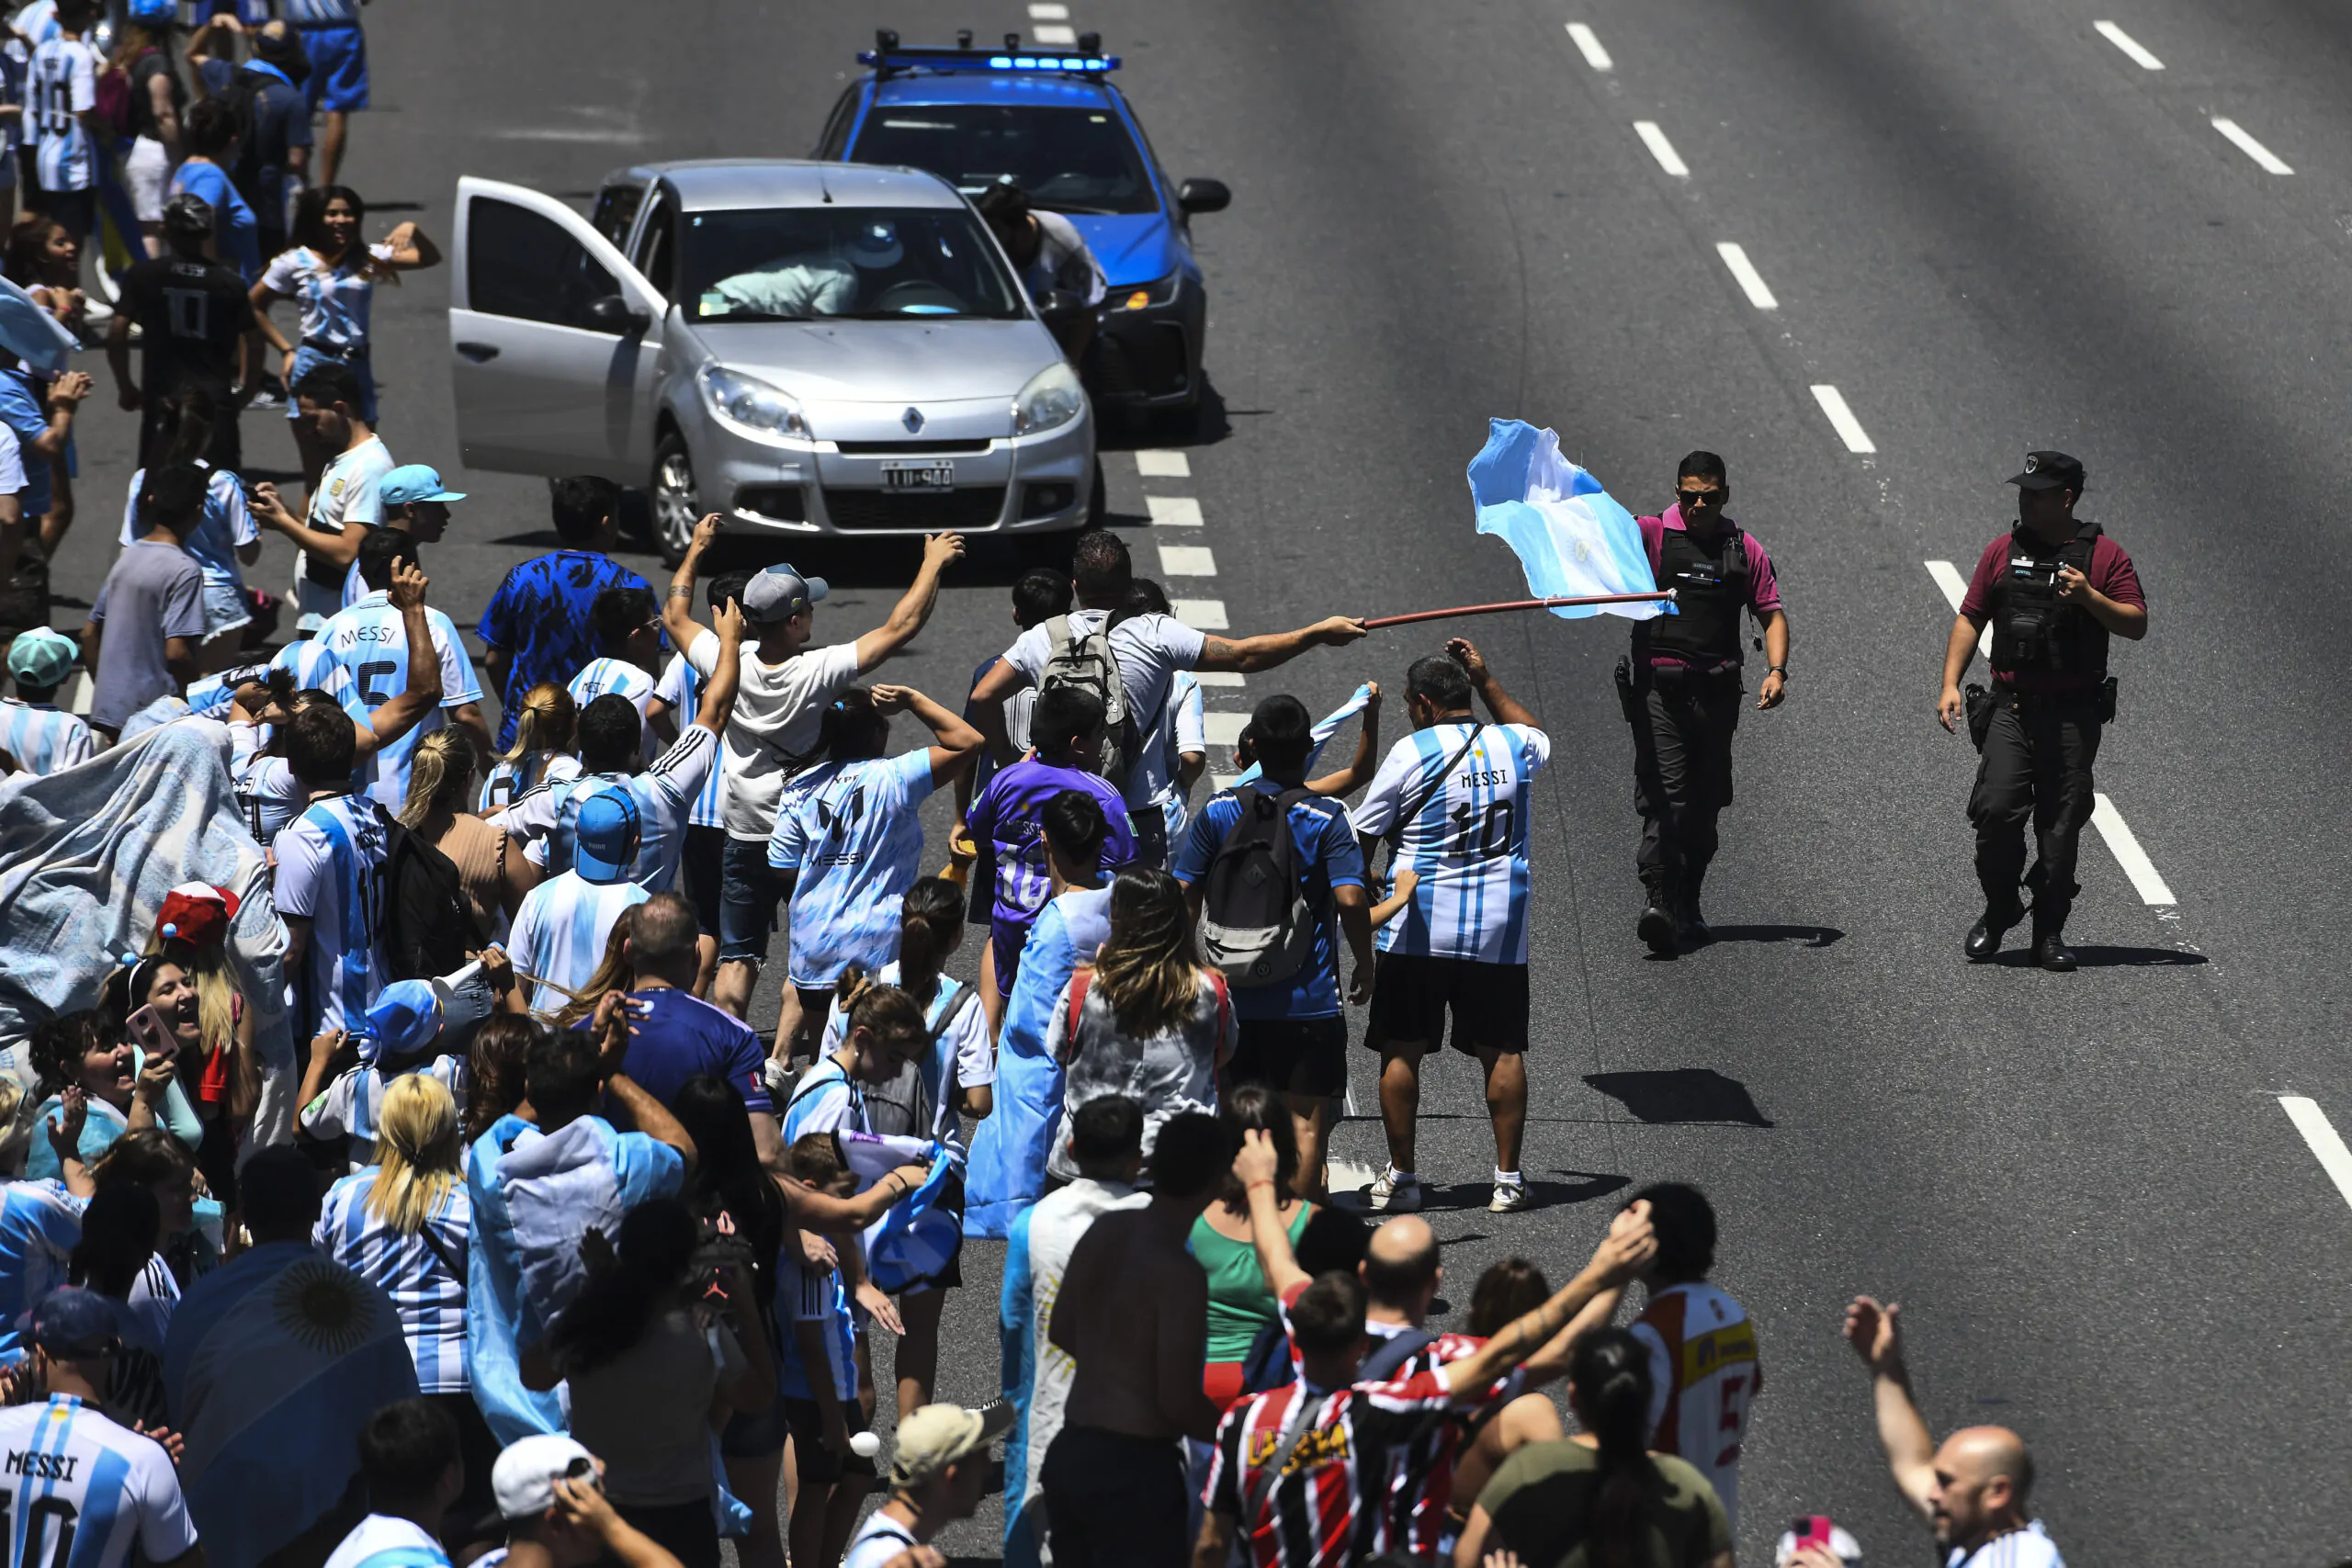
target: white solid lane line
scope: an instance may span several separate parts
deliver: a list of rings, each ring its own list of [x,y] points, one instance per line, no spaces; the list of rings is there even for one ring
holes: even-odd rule
[[[2267,173],[2276,175],[2288,175],[2293,173],[2292,168],[2232,119],[2216,116],[2211,121],[2213,128]]]
[[[1217,570],[1212,548],[1205,547],[1161,545],[1157,547],[1161,575],[1168,577],[1215,577]]]
[[[1056,3],[1046,3],[1030,4],[1027,8],[1028,14],[1033,20],[1048,21],[1066,21],[1069,16],[1068,5]]]
[[[1184,625],[1199,631],[1222,631],[1229,629],[1230,624],[1224,601],[1216,599],[1171,599],[1171,609],[1175,618]]]
[[[1204,737],[1210,744],[1230,748],[1237,745],[1243,730],[1250,721],[1250,715],[1238,713],[1205,712],[1203,716]]]
[[[1924,564],[1956,615],[1965,597],[1967,583],[1953,563],[1946,560],[1929,560]],[[1990,626],[1989,622],[1980,635],[1978,648],[1980,656],[1989,660],[1990,640]]]
[[[1068,25],[1040,24],[1032,28],[1033,37],[1037,44],[1065,47],[1074,47],[1078,39],[1075,29]]]
[[[1876,452],[1876,447],[1853,413],[1842,395],[1834,385],[1815,384],[1809,389],[1839,436],[1850,452],[1866,455]]]
[[[2094,29],[2142,68],[2148,71],[2160,71],[2165,68],[2161,61],[2133,39],[2112,20],[2094,21]]]
[[[2095,792],[2095,807],[2092,821],[2145,905],[2173,907],[2177,900],[2106,794]]]
[[[2346,1201],[2352,1204],[2352,1154],[2317,1103],[2307,1097],[2281,1095],[2278,1100]]]
[[[1688,178],[1690,172],[1656,121],[1639,120],[1634,122],[1635,130],[1662,169],[1668,175],[1679,178]]]
[[[1778,301],[1740,245],[1735,243],[1725,242],[1716,245],[1719,254],[1752,305],[1760,310],[1777,310]]]
[[[1589,26],[1579,21],[1566,24],[1567,33],[1590,68],[1596,71],[1606,72],[1612,69],[1613,62]]]
[[[1198,527],[1204,525],[1199,502],[1195,498],[1148,495],[1146,499],[1152,524],[1156,526],[1179,526]]]
[[[1135,452],[1138,476],[1148,478],[1190,478],[1188,456],[1181,451],[1145,449]]]

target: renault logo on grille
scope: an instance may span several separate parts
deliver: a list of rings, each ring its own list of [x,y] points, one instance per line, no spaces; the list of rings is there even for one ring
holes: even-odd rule
[[[922,428],[925,422],[922,413],[915,407],[908,407],[902,415],[902,423],[909,433],[917,433]]]

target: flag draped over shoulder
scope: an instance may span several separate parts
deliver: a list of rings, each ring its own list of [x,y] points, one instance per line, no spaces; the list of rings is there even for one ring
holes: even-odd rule
[[[1597,479],[1559,454],[1556,433],[1515,420],[1491,419],[1487,444],[1468,466],[1467,478],[1476,509],[1477,532],[1500,536],[1520,558],[1532,595],[1545,598],[1655,592],[1657,585],[1634,516],[1609,495]],[[1565,618],[1581,618],[1602,613],[1645,620],[1666,612],[1661,603],[1552,608],[1551,614]]]
[[[1347,720],[1363,710],[1371,703],[1370,684],[1361,684],[1344,705],[1311,726],[1310,735],[1312,745],[1306,766],[1306,772],[1313,772],[1327,744]],[[1254,761],[1233,781],[1236,786],[1254,783],[1263,775],[1261,766]]]

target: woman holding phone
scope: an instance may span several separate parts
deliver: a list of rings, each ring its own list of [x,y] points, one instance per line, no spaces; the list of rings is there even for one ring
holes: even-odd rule
[[[30,1055],[45,1097],[36,1114],[42,1122],[62,1109],[63,1090],[79,1087],[87,1096],[87,1112],[77,1146],[84,1163],[93,1166],[119,1137],[135,1129],[164,1127],[191,1152],[201,1143],[202,1127],[176,1081],[177,1034],[166,1019],[196,1005],[183,971],[158,959],[143,959],[115,972],[105,987],[106,1007],[55,1017],[34,1031]],[[28,1153],[27,1177],[35,1180],[62,1176],[62,1168],[48,1139],[35,1139]],[[149,998],[135,1006],[125,1005],[132,996]]]
[[[180,1090],[193,1106],[201,1128],[196,1154],[208,1188],[225,1202],[234,1203],[236,1156],[259,1096],[261,1070],[254,1042],[255,1021],[225,946],[230,922],[239,908],[235,895],[225,888],[190,882],[167,892],[148,944],[147,958],[154,963],[142,1005],[154,1006],[174,1034],[175,1048],[172,1055]]]

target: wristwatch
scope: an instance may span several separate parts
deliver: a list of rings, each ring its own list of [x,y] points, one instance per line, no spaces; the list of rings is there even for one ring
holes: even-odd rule
[[[1789,674],[1787,666],[1776,664],[1768,667],[1767,673],[1779,673],[1786,680]]]

